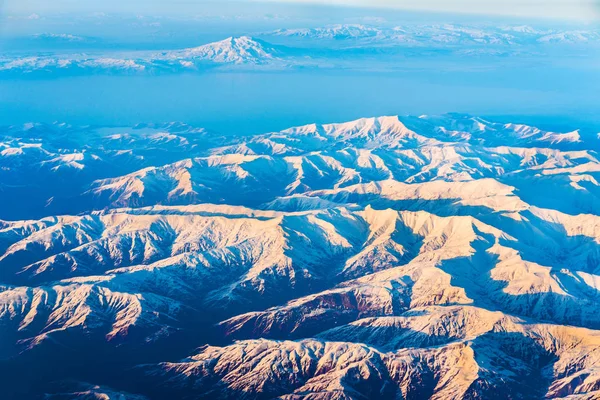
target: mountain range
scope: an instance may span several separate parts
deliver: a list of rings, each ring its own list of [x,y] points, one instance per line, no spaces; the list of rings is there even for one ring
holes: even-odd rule
[[[159,52],[136,52],[124,54],[103,54],[92,56],[85,54],[72,54],[10,58],[11,57],[0,58],[0,71],[28,73],[39,71],[51,72],[72,70],[79,71],[92,71],[96,70],[140,72],[146,70],[194,69],[224,64],[241,65],[253,65],[276,64],[280,61],[277,55],[278,51],[262,41],[245,36],[232,37],[216,42],[203,45],[197,47]]]
[[[330,124],[313,124],[248,136],[229,136],[179,123],[118,128],[56,124],[28,124],[3,128],[0,137],[0,329],[0,378],[8,398],[125,398],[440,399],[594,399],[600,397],[600,317],[597,312],[600,295],[600,136],[586,130],[559,131],[456,114],[436,116],[387,116]],[[235,55],[200,48],[193,53],[235,61]]]
[[[600,40],[600,33],[596,30],[537,29],[527,26],[489,26],[444,24],[438,25],[411,25],[391,27],[370,26],[357,24],[340,24],[313,28],[283,29],[266,32],[255,32],[254,37],[248,36],[229,37],[223,40],[189,48],[158,51],[94,51],[87,53],[50,52],[44,55],[12,53],[0,54],[0,74],[16,74],[20,76],[43,73],[66,73],[70,74],[105,73],[129,74],[204,71],[208,69],[275,70],[315,68],[327,69],[336,68],[369,70],[382,68],[365,54],[378,54],[379,62],[391,69],[398,68],[398,62],[406,63],[405,57],[426,59],[442,55],[464,58],[525,56],[530,57],[552,57],[557,54],[572,55],[571,50],[580,51],[581,45],[595,49]],[[44,33],[35,37],[77,41],[83,38],[66,33]]]
[[[600,33],[593,29],[568,30],[562,29],[537,29],[530,26],[523,26],[509,25],[496,27],[475,25],[439,24],[435,25],[408,25],[389,27],[371,26],[359,24],[337,24],[322,27],[290,29],[281,29],[268,33],[266,35],[318,40],[364,40],[376,42],[396,42],[396,44],[430,45],[435,43],[450,45],[466,44],[489,45],[524,45],[534,43],[574,44],[579,43],[597,42],[600,38]]]

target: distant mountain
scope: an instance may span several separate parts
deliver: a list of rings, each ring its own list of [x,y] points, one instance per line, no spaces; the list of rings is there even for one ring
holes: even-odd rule
[[[82,36],[70,34],[62,33],[56,34],[58,33],[45,33],[39,34],[33,36],[35,39],[44,40],[64,42],[82,42],[88,40],[88,38]]]
[[[266,37],[273,36],[319,40],[340,40],[366,42],[372,44],[391,45],[445,46],[462,45],[477,45],[510,46],[540,43],[556,43],[569,44],[599,42],[600,34],[597,30],[554,30],[544,29],[538,30],[528,26],[507,26],[497,27],[473,25],[457,25],[451,24],[429,25],[419,25],[415,24],[392,27],[384,27],[353,24],[342,24],[313,28],[281,29],[267,33]]]
[[[338,24],[321,27],[283,29],[257,34],[258,38],[247,36],[232,37],[216,42],[186,49],[167,49],[161,52],[147,51],[107,51],[95,54],[66,52],[66,47],[61,51],[44,55],[34,54],[0,55],[0,74],[27,74],[60,73],[68,74],[103,73],[131,74],[165,72],[177,72],[215,68],[264,69],[342,68],[378,71],[382,63],[392,70],[399,67],[398,61],[406,62],[406,58],[398,59],[398,53],[410,58],[421,57],[428,59],[434,56],[445,55],[449,57],[500,57],[505,58],[521,56],[540,57],[559,52],[569,55],[569,49],[577,49],[581,46],[595,46],[600,44],[600,31],[594,28],[574,30],[562,29],[536,29],[529,26],[505,26],[441,24],[432,25],[372,26],[357,24]],[[95,40],[66,33],[47,33],[38,35],[35,39],[81,45]],[[370,53],[378,55],[377,61],[363,56]]]
[[[287,29],[280,29],[273,32],[270,34],[277,36],[298,37],[316,39],[334,39],[338,40],[343,39],[351,39],[374,38],[380,36],[384,33],[381,29],[358,24],[339,24],[325,27],[313,28]]]
[[[0,71],[16,71],[26,73],[30,73],[38,71],[59,71],[74,70],[78,71],[103,70],[118,72],[130,72],[168,68],[177,70],[183,68],[194,68],[212,64],[219,65],[225,64],[240,65],[266,65],[283,61],[278,58],[278,50],[264,42],[245,36],[235,38],[231,37],[221,41],[192,48],[154,53],[133,52],[126,54],[116,54],[93,56],[82,54],[70,54],[51,56],[37,56],[17,58],[0,58]]]
[[[163,53],[155,58],[171,60],[174,59],[179,60],[183,63],[189,62],[192,63],[199,60],[221,63],[246,64],[265,64],[276,60],[277,50],[264,42],[256,40],[247,36],[235,37],[231,37],[221,41],[183,50]]]
[[[179,123],[118,128],[31,124],[4,128],[0,142],[0,197],[5,220],[0,221],[0,379],[5,391],[52,398],[277,398],[403,398],[472,399],[503,398],[596,399],[600,393],[600,315],[597,311],[600,288],[600,167],[598,134],[579,129],[568,132],[549,131],[523,124],[495,122],[466,115],[453,114],[438,116],[385,116],[331,124],[312,124],[246,137],[227,137]],[[233,41],[216,47],[226,59],[229,49],[247,45]],[[198,54],[216,54],[204,48]]]
[[[14,59],[10,58],[0,58],[0,71],[25,73],[42,72],[52,72],[72,70],[94,70],[134,72],[137,71],[143,71],[146,67],[143,62],[129,58],[121,58],[101,56],[96,58],[89,58],[85,55],[79,55],[44,56],[37,56],[18,58]]]
[[[600,41],[600,32],[596,31],[568,31],[566,32],[548,32],[543,34],[538,40],[539,42],[550,43],[567,43],[572,44],[581,43],[596,42]]]
[[[579,132],[551,132],[521,124],[503,124],[463,115],[365,118],[344,123],[302,126],[243,139],[230,138],[183,125],[141,126],[134,128],[79,128],[55,125],[17,127],[0,142],[1,190],[7,194],[1,201],[4,219],[11,216],[37,217],[54,213],[85,212],[112,207],[149,206],[159,204],[181,205],[207,202],[255,207],[271,206],[288,210],[295,203],[297,207],[316,207],[319,203],[312,192],[391,180],[410,184],[435,180],[462,181],[491,178],[518,188],[527,200],[544,207],[550,204],[565,212],[593,212],[600,209],[596,197],[598,189],[588,174],[598,171],[597,154],[592,150],[598,143],[597,136]],[[555,196],[553,186],[578,194],[576,203],[565,203]],[[74,142],[73,136],[86,135],[87,143]],[[27,177],[30,185],[22,185],[23,177]],[[17,197],[27,198],[17,203],[11,201]],[[536,190],[548,195],[539,198]]]

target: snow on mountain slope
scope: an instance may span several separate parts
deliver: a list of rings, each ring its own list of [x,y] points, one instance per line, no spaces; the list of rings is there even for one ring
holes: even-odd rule
[[[165,69],[186,70],[212,64],[217,65],[265,65],[283,62],[278,56],[279,51],[272,46],[262,41],[245,36],[230,37],[220,41],[186,49],[165,51],[158,53],[140,52],[120,53],[92,56],[85,54],[62,54],[43,56],[35,56],[15,58],[5,57],[0,58],[0,72],[11,72],[15,71],[20,73],[47,72],[57,72],[70,70],[81,71],[89,71],[102,70],[114,72],[140,72],[148,70],[160,70]]]
[[[528,325],[479,314],[488,320],[473,322],[480,324],[483,333],[467,332],[467,338],[458,337],[449,344],[438,346],[412,348],[408,346],[395,351],[386,351],[360,343],[308,339],[296,342],[286,341],[252,340],[238,342],[225,348],[207,347],[194,356],[177,363],[167,363],[145,368],[156,388],[167,387],[174,392],[192,395],[208,395],[231,398],[240,392],[250,393],[252,397],[263,394],[289,399],[308,398],[428,398],[437,399],[460,398],[557,398],[563,394],[592,392],[599,379],[596,374],[598,337],[594,331],[555,327],[540,324]],[[555,378],[542,372],[554,369],[558,375],[569,368],[583,379],[577,380]],[[412,336],[419,338],[432,337],[425,332],[413,331]],[[565,350],[575,343],[579,344],[581,352]],[[415,325],[424,317],[413,317]],[[458,321],[467,322],[464,312]],[[589,360],[583,356],[586,351],[591,352]],[[549,335],[553,340],[540,339]]]
[[[378,72],[381,68],[402,71],[411,59],[430,60],[437,65],[440,55],[444,54],[448,60],[460,60],[470,62],[477,59],[490,58],[498,62],[513,58],[530,57],[542,65],[551,57],[570,57],[584,46],[594,52],[600,41],[600,32],[594,27],[578,29],[537,29],[520,26],[508,26],[500,27],[478,24],[463,25],[449,24],[424,25],[412,23],[400,26],[372,26],[357,24],[342,24],[320,27],[284,29],[261,33],[254,37],[245,35],[228,38],[194,47],[144,51],[138,50],[118,51],[106,45],[102,51],[95,49],[100,43],[69,33],[38,35],[38,39],[78,43],[77,49],[84,44],[95,44],[90,52],[74,52],[67,47],[62,50],[52,47],[50,52],[5,52],[0,55],[0,75],[17,76],[37,76],[50,73],[58,75],[105,74],[125,74],[186,73],[214,68],[247,70],[290,69],[318,68],[322,69],[339,68]],[[363,55],[376,52],[378,60]],[[399,53],[407,57],[398,58]]]
[[[2,301],[2,309],[0,314],[1,328],[6,341],[17,339],[17,345],[21,348],[32,348],[51,338],[56,339],[61,332],[76,331],[84,338],[88,334],[101,334],[109,341],[120,336],[126,336],[130,330],[141,327],[152,330],[147,340],[156,339],[178,328],[177,320],[183,316],[182,305],[174,300],[162,298],[149,293],[137,294],[114,292],[107,288],[75,283],[55,285],[51,287],[25,288],[14,288],[3,290],[0,294]],[[15,354],[3,353],[3,358]]]
[[[99,216],[93,222],[104,229],[91,225],[88,217],[66,219],[49,226],[45,221],[31,225],[11,224],[3,232],[8,247],[2,261],[7,267],[25,264],[16,276],[22,282],[51,282],[55,279],[106,272],[103,278],[78,278],[69,282],[143,293],[148,291],[179,301],[204,302],[215,307],[229,306],[253,299],[259,302],[305,291],[311,287],[392,268],[371,277],[368,281],[399,290],[396,282],[403,282],[411,293],[392,295],[390,313],[398,312],[401,303],[407,308],[411,301],[426,304],[428,298],[439,298],[443,302],[472,302],[464,291],[451,289],[446,262],[471,256],[507,258],[506,268],[501,261],[491,272],[493,280],[503,281],[507,273],[526,264],[518,255],[515,263],[511,254],[520,254],[504,246],[511,246],[530,258],[542,258],[536,248],[525,246],[518,239],[469,217],[438,217],[425,213],[366,210],[364,214],[333,210],[293,214],[279,213],[257,219],[248,217],[225,219],[227,208],[218,216],[185,215],[186,210],[164,208],[166,213],[131,215],[118,212]],[[536,279],[541,279],[544,267],[532,265],[534,275],[525,279],[511,291],[556,292],[572,281],[568,272],[559,276],[546,275],[539,288],[527,288]],[[566,308],[556,319],[566,318],[577,324],[595,324],[596,317]],[[594,290],[592,286],[587,292],[580,290],[571,292],[585,303]],[[337,289],[329,296],[350,291],[356,297],[355,284],[345,283],[343,289]],[[521,304],[499,292],[499,301],[513,308]],[[592,285],[595,277],[586,272],[578,286]],[[377,291],[368,290],[372,295],[374,311],[380,309]],[[595,237],[600,221],[590,225],[588,236]],[[431,288],[436,286],[448,294],[432,297]],[[482,286],[493,284],[486,276],[476,275]],[[41,248],[42,243],[56,243],[56,248]],[[425,264],[431,269],[429,275],[422,275]],[[480,242],[485,243],[486,251],[480,254]],[[586,255],[590,256],[595,248],[588,248]],[[455,300],[446,298],[454,291]],[[330,269],[323,271],[321,265],[329,265]],[[538,312],[524,309],[523,314]],[[458,275],[457,279],[475,279]],[[476,263],[470,269],[483,267]],[[41,260],[29,264],[32,258]],[[363,287],[359,278],[356,285]]]
[[[269,199],[269,193],[285,193],[285,188],[292,179],[287,177],[290,173],[287,163],[283,160],[260,156],[226,155],[186,160],[162,167],[150,167],[126,176],[94,182],[91,190],[86,193],[103,201],[103,197],[107,196],[107,202],[114,205],[148,205],[160,203],[169,203],[196,202],[198,198],[208,202],[222,202],[232,204],[239,204],[250,199],[260,202],[261,197]],[[233,185],[237,186],[239,191],[233,192],[226,190]]]
[[[56,57],[46,56],[36,56],[13,59],[8,58],[0,59],[0,71],[17,71],[21,73],[31,73],[35,71],[58,71],[72,68],[79,69],[105,70],[120,71],[143,71],[146,67],[143,63],[137,60],[126,58],[112,58],[106,57],[92,58],[88,58],[84,55],[69,55]]]
[[[0,219],[38,218],[47,215],[79,212],[90,210],[89,204],[78,210],[74,210],[72,199],[88,189],[91,182],[97,179],[123,175],[151,165],[173,162],[186,157],[208,155],[207,148],[227,143],[222,136],[205,130],[174,123],[161,125],[143,125],[119,128],[89,127],[76,127],[65,124],[29,124],[0,128],[0,190],[3,194],[0,198]]]
[[[594,29],[584,30],[560,30],[536,29],[526,26],[504,26],[499,28],[490,26],[474,25],[459,25],[451,24],[421,25],[409,24],[394,27],[372,26],[357,24],[339,24],[329,26],[310,28],[282,29],[266,33],[265,36],[307,39],[318,41],[329,40],[348,41],[373,43],[419,46],[454,46],[458,45],[501,46],[522,46],[535,43],[550,43],[568,45],[597,42],[600,38],[598,31]]]
[[[248,137],[227,137],[180,124],[142,125],[132,128],[107,128],[33,124],[3,129],[0,139],[1,189],[10,195],[1,197],[4,215],[28,215],[0,222],[0,370],[0,376],[24,380],[32,387],[60,398],[132,395],[153,398],[440,398],[596,398],[600,387],[600,317],[596,309],[600,293],[600,175],[597,136],[581,129],[565,133],[459,115],[439,116],[366,118],[344,123],[307,125]],[[19,173],[41,188],[37,199],[45,205],[28,214],[7,198],[26,199],[17,189]],[[61,357],[64,368],[51,368],[46,364]],[[78,382],[99,382],[102,387]]]
[[[428,143],[435,143],[435,141],[421,136],[407,128],[397,117],[365,118],[344,123],[319,125],[313,124],[289,129],[281,132],[282,135],[285,135],[297,140],[299,138],[309,138],[313,140],[357,145],[361,144],[363,148],[380,147],[387,147],[394,148],[408,146],[416,146]]]
[[[579,31],[555,32],[546,33],[538,39],[539,42],[548,43],[566,43],[570,44],[577,43],[584,43],[596,41],[600,40],[600,33],[592,31],[585,31],[581,30]]]
[[[316,39],[334,39],[338,40],[347,39],[352,39],[373,38],[382,35],[382,30],[377,28],[367,26],[358,24],[339,24],[326,27],[314,28],[286,29],[282,29],[269,33],[272,35],[278,36],[297,37]]]
[[[275,60],[277,51],[268,45],[247,36],[230,37],[221,41],[193,48],[176,51],[162,53],[158,58],[181,60],[182,64],[198,60],[202,60],[220,63],[247,64],[264,64]]]
[[[496,123],[468,116],[454,115],[450,117],[446,116],[424,116],[409,119],[410,123],[439,137],[446,137],[450,140],[466,141],[470,143],[484,144],[490,146],[514,145],[525,147],[537,146],[542,147],[551,147],[555,145],[561,149],[567,149],[581,140],[580,136],[578,131],[562,133],[544,131],[538,128],[522,124],[502,123]]]
[[[157,167],[149,167],[127,175],[93,182],[80,201],[88,210],[111,207],[212,202],[272,208],[276,203],[280,210],[315,208],[319,203],[308,199],[314,190],[331,190],[331,197],[319,199],[337,202],[332,193],[345,193],[352,185],[365,185],[388,180],[412,184],[432,181],[463,182],[492,178],[512,187],[535,205],[555,207],[562,201],[552,187],[560,186],[565,190],[578,192],[575,202],[557,208],[570,213],[598,211],[599,186],[596,179],[599,164],[597,154],[588,148],[588,143],[570,133],[554,133],[523,125],[501,124],[473,118],[447,116],[443,117],[400,118],[396,117],[367,118],[340,124],[308,125],[252,137],[245,141],[212,148],[210,157],[189,159]],[[535,199],[529,194],[534,186],[543,196]],[[231,184],[239,188],[237,192],[226,190]]]

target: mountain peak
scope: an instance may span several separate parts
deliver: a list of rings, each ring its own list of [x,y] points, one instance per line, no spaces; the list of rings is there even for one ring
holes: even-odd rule
[[[223,40],[184,50],[180,52],[188,58],[203,59],[221,63],[246,64],[262,64],[274,59],[276,50],[263,42],[248,36],[242,36],[238,37],[229,37]]]
[[[596,398],[600,380],[600,316],[596,310],[600,279],[600,166],[597,140],[576,132],[554,133],[526,125],[494,122],[464,114],[433,116],[382,116],[329,124],[313,124],[260,135],[214,138],[182,124],[139,125],[135,128],[95,128],[96,135],[77,135],[79,129],[65,125],[12,127],[0,141],[3,179],[0,188],[0,217],[33,219],[0,222],[0,351],[0,356],[36,361],[39,354],[62,361],[66,343],[88,361],[105,348],[115,365],[145,363],[148,359],[127,350],[142,346],[176,360],[177,353],[166,353],[190,332],[189,348],[207,344],[197,329],[222,335],[221,347],[202,346],[197,354],[181,361],[120,371],[146,394],[163,393],[170,398],[233,398],[243,390],[244,397],[385,398],[564,398],[567,393],[585,393],[588,399]],[[246,37],[231,38],[209,45],[210,51],[250,52],[258,42]],[[75,389],[93,396],[112,396],[111,388],[128,389],[108,376],[106,386]],[[36,220],[38,214],[70,214]],[[43,368],[47,364],[30,362],[28,368]],[[29,186],[5,184],[27,181]]]

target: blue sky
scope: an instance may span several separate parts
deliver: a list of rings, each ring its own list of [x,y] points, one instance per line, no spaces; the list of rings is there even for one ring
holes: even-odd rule
[[[342,6],[387,8],[460,13],[566,19],[586,21],[595,20],[600,16],[598,4],[600,0],[434,0],[265,0],[272,3],[298,3]],[[2,8],[5,15],[16,13],[33,13],[42,14],[46,13],[93,12],[138,12],[148,14],[171,14],[179,12],[184,13],[191,10],[194,12],[230,6],[235,3],[231,1],[199,0],[173,0],[169,1],[155,0],[43,0],[4,0]],[[240,0],[246,2],[258,2],[254,0]]]

